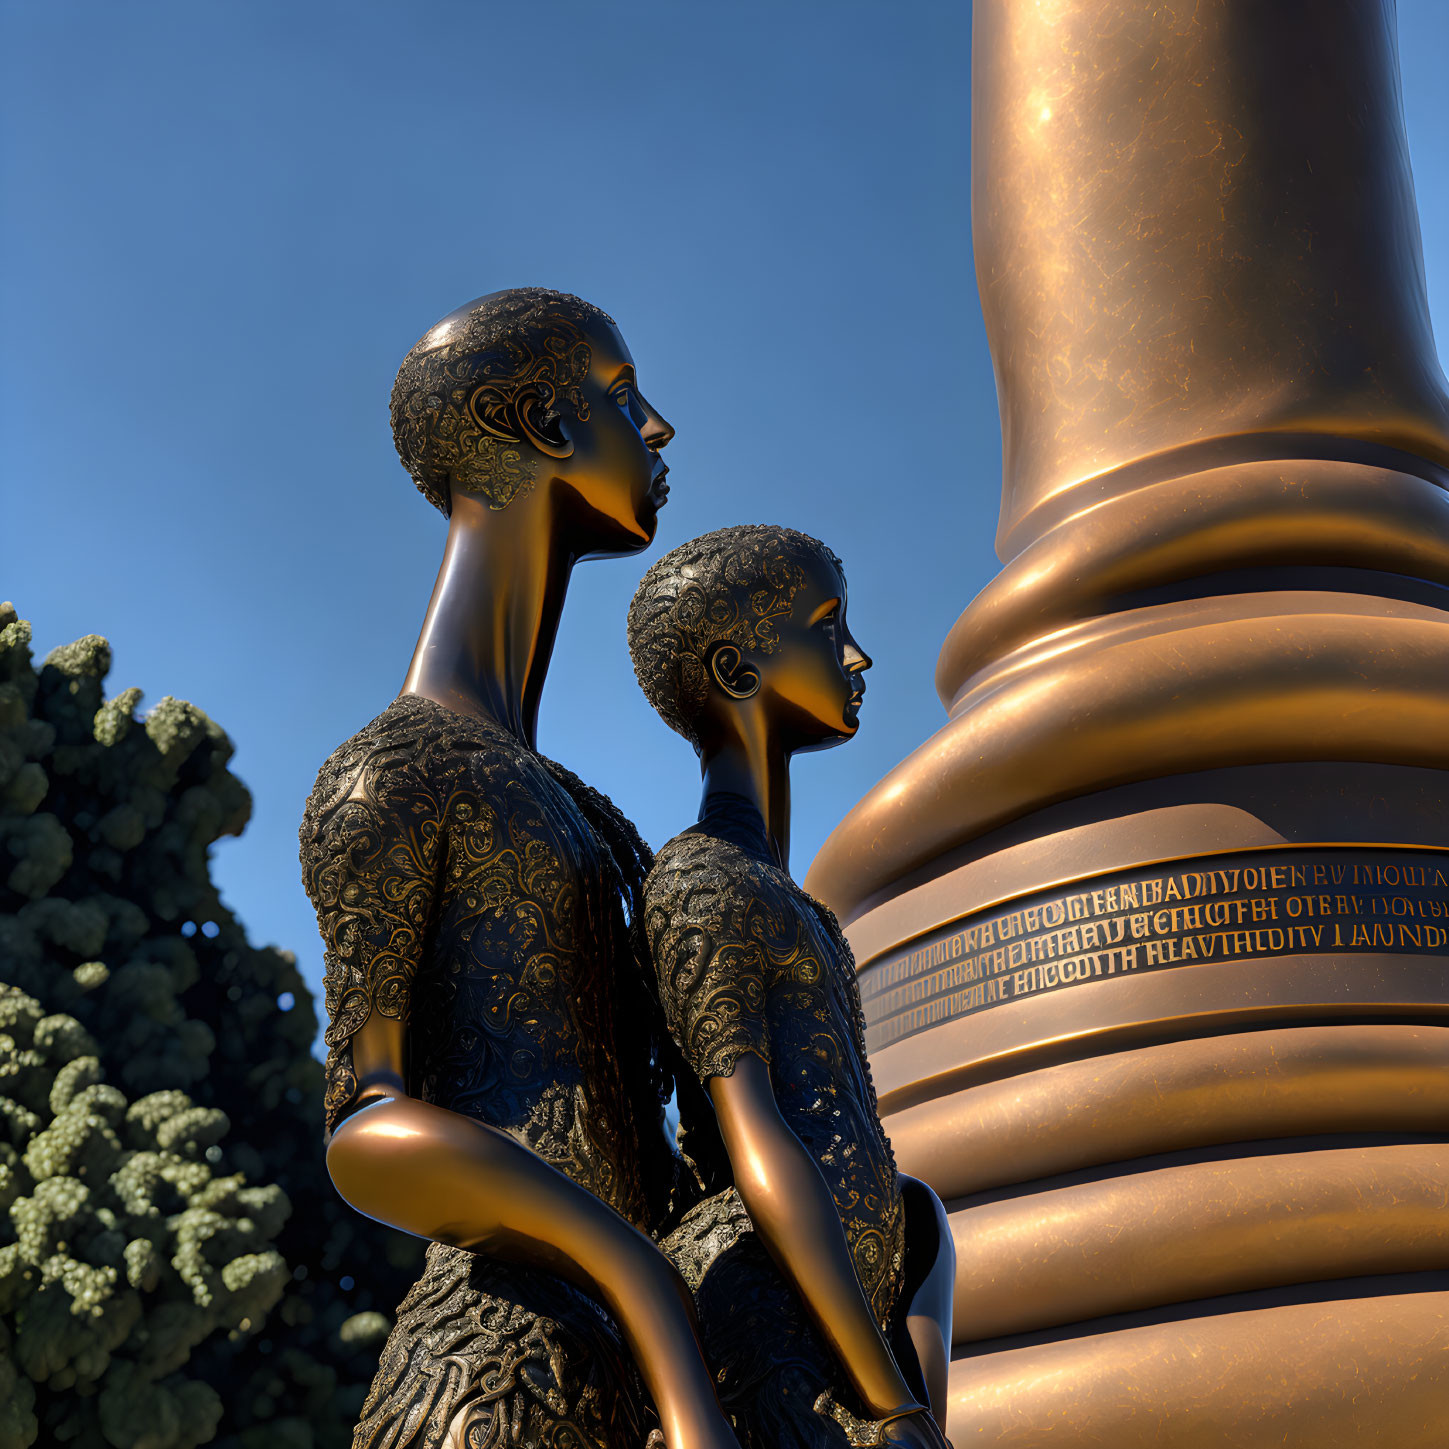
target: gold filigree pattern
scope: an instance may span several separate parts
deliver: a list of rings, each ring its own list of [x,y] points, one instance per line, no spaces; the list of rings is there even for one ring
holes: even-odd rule
[[[460,716],[427,699],[406,695],[335,752],[320,772],[301,829],[303,875],[326,946],[327,1124],[332,1130],[358,1092],[350,1043],[373,1011],[407,1024],[410,1093],[510,1133],[648,1232],[663,1223],[683,1175],[663,1131],[665,1030],[638,958],[632,930],[649,851],[606,798],[494,725]],[[530,1302],[594,1307],[544,1274],[487,1263],[461,1250],[436,1248],[389,1341],[374,1398],[380,1424],[416,1423],[421,1402],[443,1424],[487,1387],[517,1371],[528,1381],[509,1389],[509,1421],[545,1414],[533,1362],[549,1364],[563,1396],[540,1444],[623,1443],[578,1427],[580,1414],[607,1426],[616,1409],[582,1409],[597,1369],[579,1370],[557,1343],[594,1341],[576,1323],[527,1308]],[[359,1446],[430,1445],[379,1431]]]
[[[442,320],[412,348],[399,370],[391,400],[392,425],[397,453],[422,493],[446,515],[450,510],[450,483],[481,495],[491,509],[500,510],[533,485],[538,460],[522,449],[511,428],[496,426],[489,401],[506,413],[506,404],[526,391],[536,395],[542,420],[557,418],[559,406],[566,403],[580,420],[587,420],[590,409],[581,389],[593,356],[583,330],[591,323],[613,321],[599,309],[571,295],[540,288],[524,288],[481,299]]]
[[[753,1053],[767,1061],[782,1115],[820,1165],[839,1211],[858,1276],[882,1328],[902,1352],[904,1213],[891,1149],[880,1124],[864,1044],[864,1027],[851,952],[833,916],[763,855],[701,831],[685,833],[663,848],[645,885],[645,921],[667,1021],[686,1060],[701,1081],[731,1073],[742,1055]],[[844,1377],[843,1369],[764,1247],[734,1189],[695,1205],[661,1244],[695,1294],[706,1352],[722,1403],[748,1449],[817,1445],[841,1448],[871,1428]]]
[[[865,1047],[863,1020],[852,955],[833,915],[771,862],[708,834],[687,832],[663,848],[645,885],[645,922],[667,1022],[688,1064],[700,1081],[731,1074],[741,1055],[752,1052],[768,1063],[781,1114],[819,1164],[834,1197],[862,1286],[882,1324],[887,1322],[899,1292],[903,1249],[903,1213],[893,1157],[879,1118]]]
[[[354,1449],[443,1449],[450,1433],[468,1449],[642,1449],[652,1421],[637,1374],[615,1326],[589,1298],[549,1275],[508,1267],[461,1249],[435,1244],[429,1248],[424,1273],[403,1300],[354,1435]]]
[[[817,1329],[798,1293],[788,1284],[756,1234],[748,1214],[733,1188],[696,1204],[660,1244],[695,1295],[706,1358],[715,1377],[718,1396],[745,1449],[835,1449],[888,1443],[889,1425],[870,1419],[845,1381],[841,1366]],[[887,1333],[897,1357],[913,1354],[902,1317],[903,1304],[898,1303]]]

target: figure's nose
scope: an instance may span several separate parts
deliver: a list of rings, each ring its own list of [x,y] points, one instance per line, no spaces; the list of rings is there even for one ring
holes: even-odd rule
[[[873,663],[872,659],[861,648],[852,636],[846,642],[844,653],[844,665],[848,673],[862,673],[871,668]]]
[[[640,431],[646,445],[656,451],[666,446],[675,435],[675,429],[653,406],[648,400],[640,396],[639,400],[646,415]]]

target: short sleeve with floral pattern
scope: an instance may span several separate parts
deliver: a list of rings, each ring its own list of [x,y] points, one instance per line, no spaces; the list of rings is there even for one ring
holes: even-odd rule
[[[853,957],[832,913],[802,890],[771,857],[761,822],[757,823],[758,844],[745,844],[749,831],[714,818],[663,846],[644,885],[645,920],[666,1019],[687,1061],[701,1083],[730,1074],[741,1056],[751,1051],[769,1063],[772,1089],[782,1118],[815,1160],[836,1204],[862,1287],[883,1324],[900,1290],[904,1236],[901,1194],[890,1147],[881,1126],[867,1056]]]
[[[685,833],[663,849],[645,885],[645,923],[666,1020],[686,1060],[700,1082],[732,1074],[740,1057],[750,1052],[770,1064],[774,1058],[768,1002],[781,981],[782,968],[794,968],[799,958],[800,930],[797,914],[762,873],[751,855],[709,836]]]
[[[327,1045],[326,1113],[329,1131],[358,1090],[351,1060],[351,1040],[375,1011],[383,1017],[406,1021],[433,911],[443,845],[440,809],[417,755],[393,738],[374,751],[364,747],[336,762],[334,770],[321,782],[310,808],[303,852],[305,886],[315,906],[326,949]]]

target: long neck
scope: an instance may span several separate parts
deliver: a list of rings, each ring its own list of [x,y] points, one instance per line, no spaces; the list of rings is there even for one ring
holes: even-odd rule
[[[491,513],[476,500],[456,498],[446,549],[421,632],[401,693],[424,696],[460,713],[489,718],[511,732],[531,748],[535,748],[539,704],[574,559],[559,546],[537,511]]]
[[[742,713],[728,733],[705,741],[701,748],[702,804],[707,808],[713,794],[728,793],[743,796],[754,803],[764,820],[769,843],[780,864],[789,871],[791,801],[790,796],[789,755],[766,727],[761,710]]]

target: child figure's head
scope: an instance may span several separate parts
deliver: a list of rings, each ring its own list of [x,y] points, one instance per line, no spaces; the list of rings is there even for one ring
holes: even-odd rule
[[[628,615],[629,645],[640,687],[666,723],[702,750],[739,731],[746,721],[763,727],[787,753],[827,747],[854,736],[865,686],[862,674],[872,663],[852,638],[846,623],[846,585],[841,561],[818,539],[778,526],[744,525],[715,531],[673,549],[650,568],[640,583]]]

